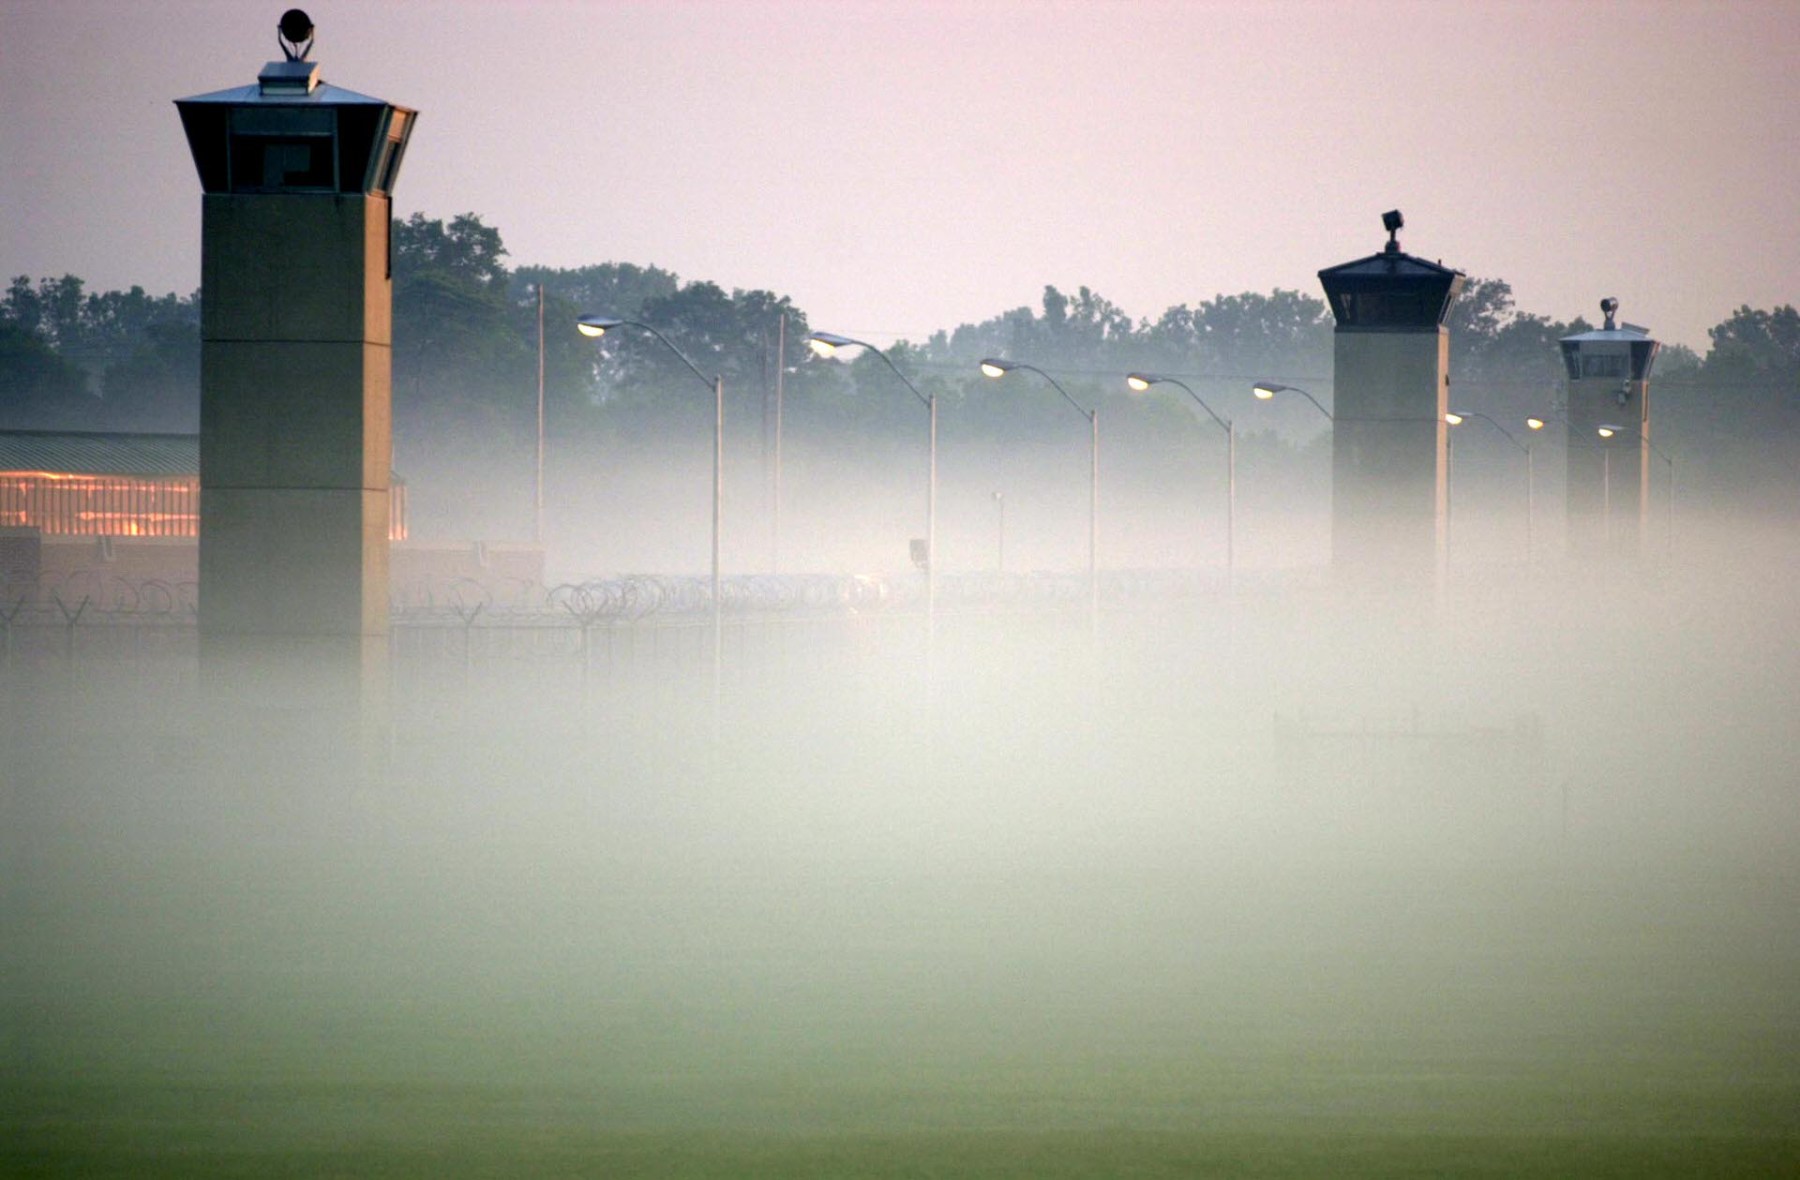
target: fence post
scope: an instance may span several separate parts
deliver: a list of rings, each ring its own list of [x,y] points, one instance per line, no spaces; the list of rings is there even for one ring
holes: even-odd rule
[[[472,662],[471,648],[472,629],[485,604],[477,602],[472,610],[465,611],[460,601],[453,603],[453,609],[463,624],[462,645],[462,658],[463,672],[466,680],[471,670]]]
[[[12,625],[14,620],[23,609],[25,598],[21,595],[13,604],[10,610],[0,613],[0,667],[10,662],[12,646]]]
[[[85,596],[72,614],[62,601],[59,594],[53,594],[52,598],[65,619],[65,637],[64,652],[65,660],[72,662],[74,654],[74,641],[75,629],[91,601],[91,596]]]

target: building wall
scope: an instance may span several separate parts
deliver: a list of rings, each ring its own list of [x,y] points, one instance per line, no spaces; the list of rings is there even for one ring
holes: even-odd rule
[[[97,537],[46,535],[30,529],[0,529],[0,609],[24,599],[28,604],[50,603],[53,593],[72,605],[84,596],[110,608],[122,596],[129,601],[157,582],[156,600],[169,596],[183,604],[197,602],[199,548],[193,538]],[[460,542],[436,544],[397,544],[389,547],[388,568],[393,601],[403,608],[415,609],[483,601],[499,606],[527,605],[543,590],[544,550],[523,544]]]
[[[1336,565],[1397,575],[1435,573],[1444,545],[1448,387],[1448,332],[1441,328],[1419,331],[1372,331],[1340,328],[1334,336],[1333,555]]]
[[[201,453],[203,527],[200,538],[199,577],[206,602],[200,619],[204,636],[374,636],[385,632],[388,607],[391,334],[390,211],[387,197],[356,195],[208,193],[204,198]]]
[[[1650,453],[1643,441],[1649,437],[1649,382],[1612,377],[1569,381],[1566,489],[1568,551],[1577,558],[1603,556],[1628,557],[1641,552],[1648,526]],[[1622,432],[1609,441],[1597,436],[1600,425],[1620,427]]]

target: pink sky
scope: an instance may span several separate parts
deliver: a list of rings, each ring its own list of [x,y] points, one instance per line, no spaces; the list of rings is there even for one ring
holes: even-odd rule
[[[915,336],[1037,301],[1043,284],[1092,287],[1138,318],[1224,293],[1292,286],[1317,294],[1316,270],[1377,249],[1383,209],[1405,210],[1405,247],[1478,276],[1510,280],[1522,309],[1566,319],[1618,295],[1624,317],[1703,351],[1707,329],[1743,303],[1765,308],[1800,299],[1800,17],[1791,3],[1076,3],[876,2],[438,3],[323,0],[306,6],[320,29],[314,55],[329,82],[419,108],[421,118],[395,200],[398,214],[475,212],[502,230],[516,265],[628,261],[793,296],[818,327],[873,336]],[[5,276],[77,273],[96,286],[188,291],[198,286],[199,191],[170,99],[249,82],[275,48],[280,2],[103,3],[96,0],[0,0],[0,268]]]

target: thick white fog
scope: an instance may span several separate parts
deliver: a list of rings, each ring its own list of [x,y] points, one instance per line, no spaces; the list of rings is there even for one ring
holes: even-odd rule
[[[903,1174],[908,1161],[946,1173],[1096,1175],[1127,1159],[1236,1174],[1398,1173],[1475,1167],[1622,1174],[1780,1169],[1800,1144],[1799,634],[1790,591],[1800,560],[1789,519],[1685,518],[1676,552],[1620,567],[1564,562],[1550,509],[1531,566],[1472,535],[1520,527],[1499,508],[1457,522],[1468,548],[1438,593],[1412,597],[1334,582],[1319,508],[1243,489],[1236,589],[1216,577],[1220,485],[1205,471],[1159,503],[1124,475],[1101,540],[1108,567],[1199,566],[1185,591],[1109,598],[1091,629],[1082,597],[955,599],[955,574],[987,566],[992,484],[1006,487],[1010,569],[1081,569],[1085,502],[963,455],[945,461],[942,602],[932,651],[915,603],[727,617],[716,722],[705,615],[597,629],[584,672],[566,624],[547,639],[485,619],[470,633],[400,621],[387,680],[361,716],[208,682],[181,641],[92,641],[66,659],[56,638],[17,632],[0,683],[4,1171],[55,1158],[122,1175],[269,1161],[335,1174]],[[923,502],[901,454],[879,489],[796,456],[789,555],[905,578],[904,545]],[[585,544],[582,573],[704,566],[705,501],[654,516],[661,489],[639,472],[645,503],[557,528]]]

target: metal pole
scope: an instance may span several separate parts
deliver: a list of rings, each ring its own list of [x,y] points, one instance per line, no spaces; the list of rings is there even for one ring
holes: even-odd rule
[[[1439,425],[1445,432],[1445,497],[1444,520],[1444,562],[1447,567],[1450,560],[1452,537],[1452,510],[1453,458],[1455,427]]]
[[[782,458],[783,402],[785,370],[785,339],[787,316],[784,311],[779,319],[776,367],[773,474],[774,485],[773,490],[771,558],[771,572],[778,573],[780,568],[782,495]]]
[[[537,395],[536,412],[537,422],[533,543],[541,548],[543,541],[545,432],[545,326],[544,322],[545,300],[544,285],[540,282],[537,286]]]
[[[1526,464],[1526,495],[1527,499],[1526,534],[1527,560],[1529,565],[1533,560],[1534,470],[1533,449],[1528,443],[1525,448]]]
[[[1090,504],[1089,561],[1090,617],[1092,625],[1097,626],[1099,595],[1097,569],[1099,476],[1099,442],[1098,407],[1088,412],[1091,430],[1090,453]]]
[[[1671,458],[1667,459],[1669,494],[1669,499],[1667,515],[1667,544],[1668,556],[1672,559],[1675,549],[1674,541],[1675,536],[1676,492],[1674,468],[1674,462]]]
[[[1235,579],[1235,510],[1236,490],[1235,467],[1235,426],[1228,422],[1226,428],[1228,447],[1228,508],[1227,531],[1227,583],[1228,591],[1233,590]]]
[[[1612,557],[1612,545],[1610,503],[1610,447],[1602,443],[1603,459],[1603,544],[1608,557]]]
[[[715,412],[713,459],[713,491],[711,543],[712,661],[714,735],[717,739],[722,679],[722,607],[720,558],[721,524],[723,504],[723,483],[722,479],[723,457],[724,409],[722,376],[714,376]]]
[[[926,565],[927,651],[931,651],[935,636],[935,586],[938,555],[935,538],[937,478],[938,402],[934,391],[927,399],[929,423],[929,469],[927,514]]]

